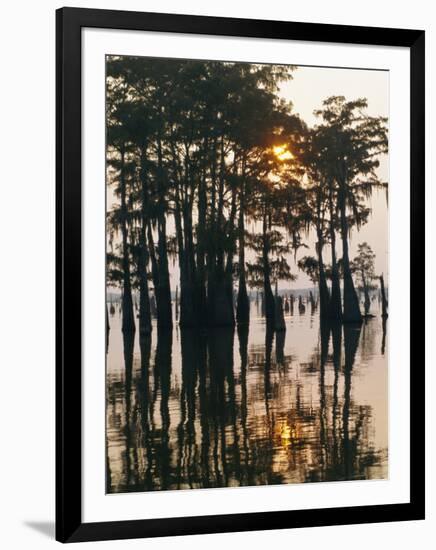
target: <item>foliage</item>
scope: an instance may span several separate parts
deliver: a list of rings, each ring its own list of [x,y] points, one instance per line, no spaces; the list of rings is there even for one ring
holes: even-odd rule
[[[107,182],[111,197],[107,216],[108,236],[107,276],[110,283],[121,287],[129,309],[131,287],[139,289],[146,308],[150,280],[158,301],[158,316],[171,322],[170,262],[177,263],[180,273],[181,323],[187,325],[205,321],[215,324],[233,324],[233,283],[238,279],[239,293],[245,293],[246,276],[249,286],[264,289],[266,295],[272,295],[271,284],[296,279],[290,268],[290,259],[306,247],[310,232],[315,231],[317,238],[317,257],[303,256],[298,263],[299,268],[321,285],[327,276],[336,281],[341,274],[345,282],[351,269],[348,254],[348,233],[367,223],[370,212],[368,201],[374,188],[388,188],[378,177],[379,158],[388,149],[386,119],[365,115],[366,99],[347,101],[341,96],[327,98],[317,113],[321,123],[310,129],[292,110],[292,104],[280,98],[278,92],[282,83],[291,80],[295,66],[108,56],[107,61]],[[336,258],[336,234],[341,235],[343,246],[342,273]],[[331,266],[325,263],[322,250],[328,244],[332,252]],[[255,259],[246,262],[245,250]]]

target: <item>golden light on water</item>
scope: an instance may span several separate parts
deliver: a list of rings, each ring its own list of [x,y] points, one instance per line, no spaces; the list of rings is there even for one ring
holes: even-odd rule
[[[281,145],[277,146],[273,146],[273,152],[276,157],[281,161],[284,161],[292,159],[293,157],[292,153],[289,151],[285,145]]]
[[[276,429],[276,434],[280,437],[281,445],[286,448],[292,445],[298,445],[301,441],[301,437],[300,428],[297,422],[294,422],[290,424],[285,420],[277,424]]]

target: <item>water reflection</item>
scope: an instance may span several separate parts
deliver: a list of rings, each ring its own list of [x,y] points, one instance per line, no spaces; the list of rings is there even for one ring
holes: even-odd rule
[[[171,332],[154,329],[151,337],[122,338],[120,318],[111,311],[107,367],[107,492],[117,492],[220,487],[362,479],[387,478],[387,392],[386,321],[378,317],[370,319],[361,327],[319,324],[317,308],[311,307],[297,316],[293,315],[290,300],[286,317],[286,331],[275,332],[267,327],[261,317],[262,303],[252,303],[251,326],[240,326],[236,329],[217,329],[208,332],[175,328]]]

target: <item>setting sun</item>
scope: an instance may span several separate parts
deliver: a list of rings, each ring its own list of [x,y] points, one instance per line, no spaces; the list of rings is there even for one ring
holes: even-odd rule
[[[289,160],[293,158],[293,156],[291,152],[287,149],[285,145],[280,145],[282,146],[275,146],[273,147],[273,151],[276,157],[281,161]]]

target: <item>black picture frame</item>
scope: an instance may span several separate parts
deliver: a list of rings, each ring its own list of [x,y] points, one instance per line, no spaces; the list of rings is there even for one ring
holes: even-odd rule
[[[425,31],[412,30],[194,16],[71,8],[61,8],[56,12],[56,71],[57,149],[56,154],[57,204],[56,227],[57,234],[56,315],[57,368],[56,395],[56,540],[70,542],[182,535],[331,525],[386,522],[424,519],[425,512],[424,443],[424,305],[423,295],[424,221],[424,184],[425,178],[424,155],[424,65]],[[256,513],[227,514],[222,515],[89,523],[82,523],[82,438],[81,421],[82,302],[81,149],[81,31],[84,27],[263,38],[405,47],[410,49],[411,72],[410,85],[410,119],[411,259],[410,408],[410,503]]]

